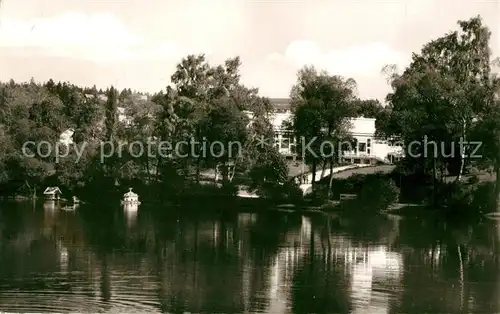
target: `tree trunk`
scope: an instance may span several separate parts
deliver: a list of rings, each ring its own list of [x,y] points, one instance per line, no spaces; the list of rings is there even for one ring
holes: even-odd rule
[[[150,184],[151,180],[150,166],[150,162],[149,158],[150,158],[147,154],[146,157],[146,168],[147,176],[146,174],[147,184]]]
[[[497,161],[495,166],[496,180],[495,190],[496,194],[496,212],[500,213],[500,157],[499,155],[499,160]]]
[[[325,158],[322,163],[322,171],[320,176],[320,180],[325,176],[327,161]]]
[[[201,171],[201,162],[200,157],[197,157],[196,162],[196,176],[195,174],[196,179],[196,183],[198,184],[200,183]]]
[[[436,170],[436,157],[434,157],[432,161],[433,163],[433,189],[432,196],[433,194],[432,200],[433,198],[433,204],[434,206],[437,205],[437,195],[436,191],[437,187]]]
[[[440,165],[440,182],[444,182],[445,175],[446,169],[446,168],[444,164]]]
[[[330,201],[333,197],[333,190],[332,192],[333,186],[333,166],[334,160],[332,156],[332,159],[330,161],[330,178],[328,188],[328,198]]]
[[[202,148],[198,149],[197,150],[197,157],[192,156],[195,158],[196,158],[195,166],[196,168],[195,179],[198,184],[200,183],[201,162],[200,155]],[[201,139],[200,138],[201,131],[199,126],[196,127],[195,135],[197,139]]]
[[[234,161],[234,163],[232,167],[232,170],[229,175],[229,182],[232,182],[233,179],[236,171],[236,161]]]
[[[495,183],[495,197],[496,195],[495,204],[495,211],[500,214],[500,146],[497,146],[497,151],[495,163],[495,176],[496,174]]]
[[[35,197],[36,191],[33,190],[29,184],[27,180],[25,180],[25,184],[28,188],[29,192],[30,193],[32,198],[34,198]]]
[[[156,182],[159,182],[160,176],[161,159],[160,157],[157,161],[156,165],[155,174],[155,178]]]
[[[317,165],[317,161],[315,161],[317,160],[313,161],[312,168],[311,173],[312,171],[312,182],[310,183],[314,183],[316,180]]]
[[[317,161],[314,159],[312,163],[312,183],[311,181],[312,187],[313,192],[314,190],[316,178],[316,175]]]
[[[457,176],[456,181],[460,181],[462,177],[464,169],[465,162],[466,142],[466,123],[465,119],[463,120],[462,131],[463,147],[461,147],[461,154],[460,167],[459,172]]]
[[[460,281],[459,279],[460,287],[460,306],[461,310],[463,309],[464,305],[464,269],[463,258],[460,244],[457,245],[457,249],[459,260],[459,275]]]
[[[226,183],[229,181],[229,176],[230,168],[229,164],[225,164],[223,168],[222,175],[223,173],[223,182],[227,182]]]
[[[219,178],[219,165],[218,163],[215,167],[214,178],[214,185],[217,185],[217,182]]]

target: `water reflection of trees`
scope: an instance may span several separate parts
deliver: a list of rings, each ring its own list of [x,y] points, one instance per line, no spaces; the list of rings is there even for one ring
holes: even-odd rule
[[[498,288],[484,288],[487,283],[495,284],[498,278],[497,255],[493,245],[497,239],[495,230],[486,226],[461,227],[421,221],[401,220],[389,217],[374,217],[367,219],[320,216],[304,217],[298,214],[269,213],[265,214],[228,214],[222,217],[211,213],[197,214],[177,210],[167,211],[142,210],[134,217],[119,210],[91,209],[74,213],[25,210],[16,212],[1,211],[2,221],[17,221],[17,224],[1,224],[0,252],[3,258],[0,262],[1,288],[14,287],[14,278],[23,278],[22,284],[32,284],[32,291],[50,290],[79,291],[89,296],[100,295],[101,308],[112,308],[116,302],[127,302],[136,293],[134,306],[159,303],[158,307],[167,312],[331,312],[367,311],[376,312],[440,311],[445,312],[475,310],[492,313],[498,310],[495,300],[499,292]]]
[[[67,230],[71,225],[72,218],[65,216],[70,213],[58,213],[52,210],[45,210],[41,207],[25,206],[21,204],[10,204],[0,211],[0,221],[2,221],[2,238],[0,238],[0,280],[0,308],[9,307],[20,307],[32,304],[31,312],[37,308],[47,310],[67,307],[82,311],[86,306],[69,300],[70,293],[78,293],[91,298],[93,294],[92,271],[83,266],[89,261],[90,257],[80,250],[76,249],[71,245],[77,242],[73,234]],[[56,304],[50,296],[58,293],[66,297],[61,297]],[[33,295],[37,295],[37,303],[33,304]],[[92,309],[91,305],[86,304],[88,309]],[[81,242],[84,237],[80,237]]]
[[[169,312],[184,311],[199,312],[203,311],[216,312],[240,312],[246,310],[254,311],[268,307],[269,301],[265,295],[269,288],[269,282],[272,271],[272,262],[278,246],[284,235],[283,231],[290,222],[280,216],[262,215],[255,219],[255,215],[247,214],[214,221],[213,217],[207,220],[199,217],[193,221],[185,220],[175,241],[171,244],[162,268],[162,289],[164,310]]]
[[[333,217],[328,225],[324,216],[311,220],[316,234],[311,234],[311,238],[318,234],[318,239],[308,252],[309,261],[296,272],[294,283],[297,287],[294,291],[293,306],[299,312],[308,308],[315,312],[323,311],[307,300],[315,300],[319,303],[324,291],[328,291],[333,294],[323,306],[331,306],[330,311],[342,312],[350,306],[356,313],[356,308],[371,312],[384,311],[405,312],[412,310],[423,312],[433,311],[450,312],[476,309],[485,312],[491,312],[492,306],[496,306],[495,297],[498,293],[498,288],[492,289],[487,288],[488,282],[495,283],[498,277],[497,254],[494,248],[496,240],[495,231],[484,226],[447,226],[434,222],[415,221],[381,217],[368,220]],[[339,273],[338,268],[346,268],[346,276],[336,279],[337,284],[343,281],[350,282],[352,292],[350,296],[344,296],[328,285],[325,279]],[[332,270],[324,256],[330,256],[324,238],[327,229],[332,230],[329,237],[336,261]],[[395,264],[400,264],[400,271],[394,268]],[[303,288],[304,295],[296,291]],[[359,291],[366,290],[365,294]]]
[[[348,313],[350,309],[349,299],[346,279],[341,269],[329,261],[325,261],[320,255],[313,255],[295,270],[291,295],[292,304],[292,308],[295,313]]]
[[[390,271],[386,262],[390,260],[391,254],[384,249],[388,244],[389,240],[388,233],[390,224],[383,220],[377,223],[370,224],[341,217],[316,216],[310,219],[311,224],[308,250],[300,266],[296,268],[293,283],[292,304],[295,312],[348,312],[362,310],[376,312],[388,310],[388,296],[384,293],[375,300],[372,288],[384,289],[387,285],[394,284],[391,280]],[[372,247],[372,242],[378,246]],[[380,257],[376,255],[382,255],[382,262]],[[385,246],[379,246],[383,242]]]
[[[498,312],[497,306],[494,301],[499,292],[497,287],[498,275],[498,254],[496,250],[498,239],[494,236],[496,232],[494,225],[469,226],[438,222],[418,221],[402,221],[399,244],[405,252],[405,265],[419,265],[420,267],[407,268],[405,272],[405,288],[401,308],[413,304],[416,311],[459,312],[463,311],[492,312]]]

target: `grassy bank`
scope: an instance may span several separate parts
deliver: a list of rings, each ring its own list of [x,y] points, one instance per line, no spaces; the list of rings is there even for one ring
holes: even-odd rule
[[[458,181],[451,177],[437,182],[428,177],[400,173],[397,169],[393,171],[373,171],[377,168],[362,169],[364,173],[358,171],[351,173],[344,172],[335,175],[332,182],[331,198],[329,201],[328,194],[329,178],[324,178],[315,187],[315,191],[311,196],[311,204],[325,211],[345,212],[361,214],[384,212],[413,215],[433,215],[453,217],[462,217],[475,216],[493,211],[495,198],[494,191],[494,177],[487,173],[468,174]],[[338,202],[341,194],[354,194],[358,196],[355,200]]]

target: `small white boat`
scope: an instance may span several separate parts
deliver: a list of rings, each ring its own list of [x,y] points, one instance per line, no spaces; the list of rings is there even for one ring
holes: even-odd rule
[[[72,211],[76,210],[77,205],[73,205],[71,206],[67,206],[61,207],[61,210],[68,211]]]
[[[135,209],[142,203],[139,201],[138,194],[132,192],[132,188],[129,188],[129,192],[125,193],[122,201],[121,202],[122,205],[127,209]]]

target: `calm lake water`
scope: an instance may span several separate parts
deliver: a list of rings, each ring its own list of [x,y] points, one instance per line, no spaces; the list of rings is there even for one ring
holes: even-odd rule
[[[171,313],[186,312],[239,313],[243,312],[284,313],[500,313],[500,270],[498,260],[498,231],[494,221],[472,226],[453,226],[435,222],[388,217],[352,219],[276,212],[263,214],[205,212],[197,214],[187,209],[155,210],[141,208],[137,214],[124,212],[120,209],[82,207],[75,212],[16,205],[4,205],[0,210],[0,311],[15,312]]]

